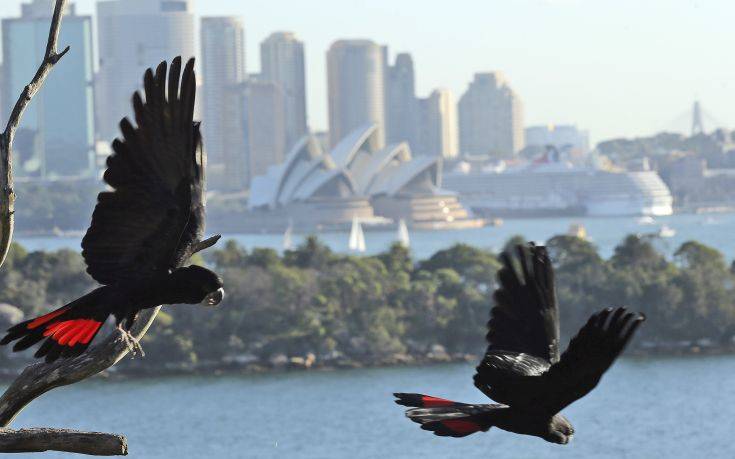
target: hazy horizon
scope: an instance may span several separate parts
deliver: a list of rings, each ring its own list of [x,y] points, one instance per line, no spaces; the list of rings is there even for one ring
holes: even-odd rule
[[[725,35],[735,14],[735,4],[724,1],[650,0],[646,2],[601,0],[588,1],[572,0],[462,1],[448,9],[445,3],[414,0],[357,2],[277,0],[194,0],[197,15],[235,15],[243,17],[246,30],[248,72],[259,71],[259,43],[275,30],[291,30],[304,42],[306,50],[309,122],[314,130],[327,129],[325,52],[332,42],[341,38],[368,38],[390,47],[392,57],[398,52],[411,52],[415,63],[418,95],[424,97],[435,87],[448,87],[459,98],[476,72],[502,70],[525,105],[525,125],[573,123],[590,130],[594,142],[612,137],[648,135],[658,131],[688,128],[682,116],[696,98],[722,126],[732,128],[735,120],[735,64],[729,56]],[[10,0],[0,4],[0,17],[18,16],[21,0]],[[80,14],[94,13],[94,0],[75,1]],[[327,13],[334,19],[325,26]]]

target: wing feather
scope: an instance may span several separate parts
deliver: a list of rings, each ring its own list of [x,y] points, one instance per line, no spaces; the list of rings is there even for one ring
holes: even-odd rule
[[[544,247],[530,246],[518,246],[516,255],[518,271],[510,254],[502,253],[503,268],[498,273],[499,287],[494,294],[496,305],[492,310],[487,333],[488,349],[474,376],[475,386],[495,401],[527,410],[552,415],[590,392],[622,351],[644,319],[642,315],[628,312],[623,308],[603,310],[593,315],[573,339],[564,354],[559,356],[559,325],[552,264]]]
[[[501,254],[503,266],[498,273],[499,287],[494,294],[495,306],[492,310],[487,332],[488,351],[506,351],[529,354],[553,363],[558,360],[559,324],[552,265],[545,248],[531,244],[527,246],[518,246],[516,258],[521,269],[520,276],[509,253]]]
[[[132,97],[135,126],[125,117],[120,123],[122,138],[112,142],[114,152],[108,160],[104,180],[113,190],[100,193],[90,227],[82,242],[83,254],[91,276],[100,283],[110,284],[125,280],[136,279],[172,269],[183,263],[203,232],[204,218],[202,161],[198,125],[193,120],[196,85],[193,59],[188,61],[182,73],[181,58],[177,57],[172,61],[169,72],[167,62],[162,62],[155,70],[147,69],[143,79],[144,100],[138,91]]]
[[[536,396],[538,405],[544,407],[547,412],[555,413],[584,396],[597,386],[602,376],[624,350],[638,328],[645,320],[645,316],[620,308],[614,309],[609,308],[592,315],[586,324],[571,341],[558,363],[554,364],[540,379],[540,390]]]
[[[515,253],[516,264],[510,253],[501,254],[502,267],[498,273],[499,286],[494,293],[495,305],[492,309],[486,337],[488,346],[484,359],[478,366],[474,378],[476,387],[495,401],[508,404],[524,403],[529,393],[534,391],[536,381],[559,357],[558,345],[559,337],[558,311],[554,288],[553,268],[545,248],[530,244],[526,246],[518,246]]]

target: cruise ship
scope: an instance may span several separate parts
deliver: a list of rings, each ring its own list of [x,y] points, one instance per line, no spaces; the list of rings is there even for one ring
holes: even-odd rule
[[[487,161],[460,161],[444,173],[442,187],[458,193],[463,204],[469,207],[479,216],[488,217],[588,216],[614,216],[637,215],[659,216],[672,214],[673,199],[669,189],[656,172],[648,170],[634,172],[609,170],[593,164],[576,165],[568,161],[559,160],[557,155],[546,155],[536,161],[514,164],[503,162],[491,163]]]

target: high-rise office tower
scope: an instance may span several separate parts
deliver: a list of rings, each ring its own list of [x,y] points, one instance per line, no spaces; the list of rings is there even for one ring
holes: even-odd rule
[[[279,85],[283,92],[286,139],[287,149],[292,147],[297,141],[307,133],[306,87],[305,79],[304,47],[302,42],[297,39],[293,33],[287,32],[275,32],[261,43],[261,80],[275,83]]]
[[[457,157],[459,148],[457,106],[453,95],[448,89],[435,89],[428,98],[420,100],[418,147],[412,149],[416,154],[432,156],[440,156],[446,159]]]
[[[387,66],[385,87],[386,97],[386,135],[388,143],[407,142],[414,151],[419,147],[418,135],[419,125],[419,102],[416,96],[414,67],[411,55],[406,52],[396,55],[395,64]]]
[[[371,123],[378,125],[378,133],[372,138],[376,148],[381,148],[385,145],[384,72],[383,50],[376,44],[368,40],[340,40],[332,44],[327,53],[328,93],[330,140],[331,146],[335,145],[353,130]]]
[[[248,177],[250,182],[254,176],[262,175],[267,171],[268,167],[282,163],[286,154],[285,134],[286,122],[284,110],[284,92],[279,84],[268,81],[263,81],[256,76],[252,76],[242,87],[241,106],[243,110],[242,120],[245,134],[244,142],[248,161]]]
[[[141,77],[146,68],[154,67],[164,60],[170,62],[173,57],[181,55],[184,61],[195,56],[195,17],[192,10],[193,0],[106,0],[97,2],[99,69],[97,81],[97,115],[100,139],[109,140],[118,135],[118,121],[130,112],[130,99],[132,92],[141,86]]]
[[[505,80],[502,74],[498,72],[492,73],[477,73],[459,103],[460,146],[462,154],[477,155],[505,156],[514,154],[523,148],[524,142],[523,119],[523,111],[521,101]]]
[[[237,191],[245,188],[247,181],[247,157],[244,145],[244,132],[239,115],[241,111],[239,96],[241,85],[246,79],[245,52],[245,35],[242,21],[236,17],[204,17],[201,21],[201,42],[202,96],[203,112],[202,127],[208,159],[208,187],[213,190]]]
[[[72,50],[64,56],[58,69],[50,74],[43,88],[30,103],[16,136],[15,147],[15,176],[48,179],[67,177],[94,177],[94,113],[92,24],[90,16],[76,15],[74,4],[68,4],[59,39],[59,47],[70,45]],[[3,120],[7,120],[17,98],[36,72],[45,52],[54,2],[50,0],[34,0],[23,5],[21,17],[2,20],[3,68]]]

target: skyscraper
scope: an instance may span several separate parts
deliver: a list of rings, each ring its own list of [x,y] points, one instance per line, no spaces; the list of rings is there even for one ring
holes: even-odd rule
[[[203,111],[202,129],[208,156],[208,187],[214,190],[244,190],[247,180],[247,158],[244,145],[244,129],[239,118],[241,111],[239,96],[240,86],[246,78],[245,55],[245,35],[241,20],[236,17],[206,17],[201,19],[201,65],[203,77],[202,93]]]
[[[330,141],[333,147],[345,136],[359,127],[374,123],[378,126],[378,132],[373,138],[377,148],[385,146],[384,71],[383,51],[380,46],[369,40],[341,40],[332,44],[327,53],[328,93]]]
[[[243,113],[242,121],[244,126],[245,138],[245,146],[248,159],[248,179],[265,174],[268,167],[282,163],[286,154],[285,133],[286,123],[284,109],[284,94],[280,85],[269,81],[262,81],[256,76],[248,80],[243,86],[241,102]]]
[[[59,39],[59,46],[71,45],[71,50],[63,59],[59,67],[49,75],[44,87],[30,103],[17,134],[15,145],[15,172],[18,177],[30,177],[42,179],[52,179],[62,177],[94,177],[94,116],[92,24],[90,17],[76,15],[74,4],[68,4]],[[36,72],[45,52],[54,2],[50,0],[35,0],[22,6],[22,14],[20,18],[2,19],[3,52],[3,119],[7,120],[17,98]]]
[[[286,140],[287,148],[291,148],[299,139],[307,133],[306,89],[305,76],[304,49],[303,43],[297,39],[293,33],[287,32],[275,32],[261,43],[261,80],[278,84],[283,91]]]
[[[141,86],[141,74],[149,67],[154,67],[163,60],[169,61],[180,54],[185,61],[195,55],[195,19],[192,9],[193,0],[107,0],[97,2],[99,63],[97,112],[100,137],[105,140],[113,139],[118,133],[117,125],[120,119],[130,112],[130,94]]]
[[[503,75],[497,71],[493,73],[477,73],[459,102],[460,145],[462,154],[504,156],[514,154],[524,147],[523,119],[523,111],[521,102],[519,98],[506,82]]]
[[[453,158],[457,156],[459,148],[457,106],[453,95],[448,89],[435,89],[428,98],[420,99],[420,115],[418,140],[418,146],[413,149],[415,153],[420,155],[437,156],[445,158]]]
[[[416,96],[414,66],[411,55],[407,53],[401,53],[396,56],[395,64],[387,66],[386,75],[386,135],[388,143],[408,142],[411,148],[415,150],[418,146],[419,103]]]

